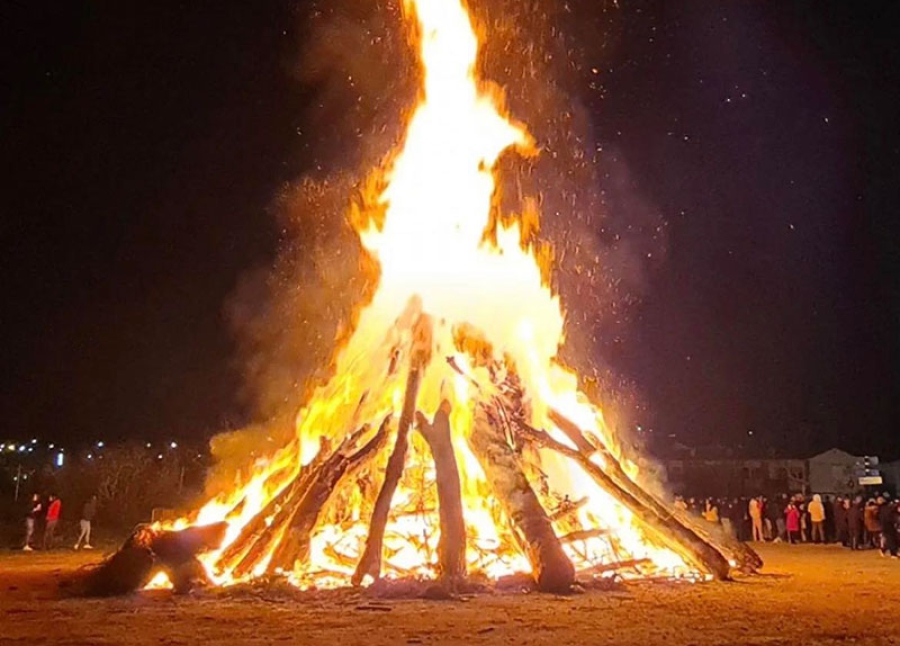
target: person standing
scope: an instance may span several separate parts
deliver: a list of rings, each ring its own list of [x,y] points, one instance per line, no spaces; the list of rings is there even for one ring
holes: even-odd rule
[[[80,522],[80,534],[73,549],[78,550],[82,545],[83,540],[83,549],[94,549],[90,543],[92,525],[91,524],[93,519],[96,514],[97,502],[97,496],[93,494],[83,507]]]
[[[47,510],[43,541],[43,549],[51,549],[54,541],[55,529],[58,523],[61,510],[61,502],[59,498],[52,493],[49,497],[49,502]]]
[[[808,506],[808,512],[810,517],[811,531],[810,541],[816,543],[825,543],[825,509],[820,494],[815,494]]]
[[[849,536],[849,541],[851,549],[856,550],[860,549],[862,544],[862,535],[864,527],[863,516],[862,497],[856,496],[853,500],[848,509],[848,515],[847,519]]]
[[[882,536],[881,551],[883,556],[890,556],[896,559],[898,555],[897,518],[897,506],[891,501],[879,497],[880,504],[879,513],[879,523],[882,529]]]
[[[881,548],[881,533],[882,529],[879,520],[879,506],[875,499],[869,499],[866,503],[863,514],[863,518],[867,537],[867,541],[871,547]]]
[[[800,542],[800,529],[801,525],[800,521],[801,517],[800,510],[792,500],[788,505],[785,511],[786,521],[786,529],[789,543],[793,544]]]
[[[752,525],[752,541],[761,542],[764,540],[762,510],[760,500],[757,498],[751,498],[748,505],[748,511]]]
[[[34,493],[31,500],[25,517],[26,533],[23,551],[34,551],[31,544],[33,539],[36,521],[43,507],[40,494]]]
[[[850,546],[849,522],[849,515],[850,501],[839,496],[834,503],[834,510],[833,515],[835,527],[835,540],[845,547]]]

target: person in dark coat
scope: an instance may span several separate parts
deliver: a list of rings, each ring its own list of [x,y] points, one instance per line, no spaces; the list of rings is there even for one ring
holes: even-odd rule
[[[898,514],[896,502],[885,500],[879,496],[880,505],[878,513],[878,518],[881,529],[882,542],[881,549],[882,555],[888,555],[896,559],[898,556],[898,547],[897,526]]]
[[[849,506],[849,501],[841,497],[836,497],[833,504],[832,516],[834,520],[834,536],[836,541],[840,543],[845,547],[849,546],[849,528],[848,524]]]
[[[854,550],[861,549],[863,542],[863,532],[864,528],[863,519],[863,502],[861,496],[856,496],[848,508],[847,518],[849,537],[849,546]]]

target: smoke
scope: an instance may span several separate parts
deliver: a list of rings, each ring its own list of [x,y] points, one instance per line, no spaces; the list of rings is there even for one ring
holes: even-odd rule
[[[216,440],[212,448],[217,457],[253,454],[290,434],[295,416],[313,386],[328,377],[335,350],[352,326],[355,314],[371,295],[376,275],[348,221],[348,208],[368,176],[399,143],[419,86],[418,66],[398,2],[359,3],[352,0],[329,0],[298,16],[300,46],[288,56],[287,71],[311,97],[307,113],[302,116],[302,155],[309,172],[281,190],[271,209],[281,228],[281,243],[273,265],[249,270],[240,280],[226,309],[240,346],[237,360],[244,375],[244,395],[263,424]],[[642,196],[620,154],[604,142],[604,133],[595,131],[591,93],[603,94],[594,72],[615,42],[618,27],[615,6],[599,15],[593,2],[558,3],[553,0],[471,0],[470,11],[489,36],[481,57],[481,75],[504,88],[513,117],[527,124],[540,149],[540,156],[527,159],[507,154],[501,161],[503,208],[518,212],[526,199],[537,198],[541,209],[541,238],[554,246],[554,281],[567,310],[567,344],[562,358],[588,378],[585,387],[596,394],[609,415],[629,420],[643,405],[634,388],[605,361],[627,342],[629,321],[645,287],[648,273],[665,253],[665,229],[661,217]]]

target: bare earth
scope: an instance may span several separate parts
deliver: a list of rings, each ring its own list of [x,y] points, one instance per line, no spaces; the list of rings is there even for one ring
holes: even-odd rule
[[[352,591],[296,595],[276,591],[206,592],[186,597],[157,592],[110,600],[65,599],[59,594],[58,581],[77,568],[102,558],[99,553],[0,554],[0,644],[172,644],[227,643],[256,644],[286,643],[378,646],[382,644],[623,644],[645,646],[691,644],[900,644],[900,616],[896,604],[900,590],[900,561],[882,558],[874,551],[853,553],[835,546],[774,546],[760,549],[767,563],[764,574],[729,583],[689,584],[657,583],[628,584],[616,590],[563,597],[534,594],[481,595],[462,601],[376,600]]]

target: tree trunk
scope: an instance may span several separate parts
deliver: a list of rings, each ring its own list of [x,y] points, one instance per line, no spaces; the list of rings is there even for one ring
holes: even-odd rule
[[[440,527],[440,537],[438,546],[440,577],[452,587],[466,577],[466,537],[461,496],[461,484],[458,466],[453,448],[449,415],[451,406],[445,399],[435,415],[433,423],[429,424],[423,415],[418,415],[419,421],[418,428],[429,445],[434,459],[439,509]]]
[[[516,454],[484,404],[478,403],[475,407],[473,429],[468,441],[470,446],[485,472],[496,496],[506,511],[511,523],[513,532],[532,565],[535,580],[539,589],[548,592],[568,592],[575,581],[575,571],[552,527],[551,522],[523,472]]]

